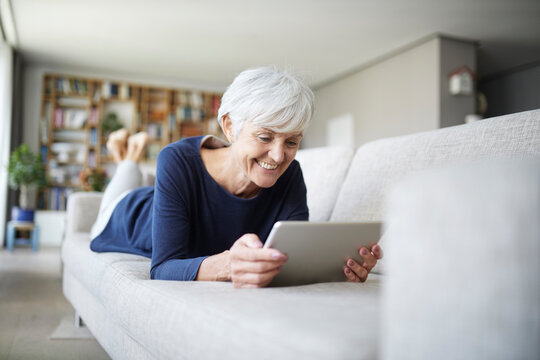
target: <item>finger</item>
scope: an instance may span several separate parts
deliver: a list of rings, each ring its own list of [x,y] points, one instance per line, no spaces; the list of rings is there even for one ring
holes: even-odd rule
[[[231,272],[238,275],[245,273],[264,273],[269,271],[274,270],[282,266],[284,262],[280,261],[271,261],[273,262],[265,261],[255,261],[257,262],[249,261],[235,261],[231,263]]]
[[[360,282],[360,280],[357,276],[349,267],[345,266],[344,267],[344,273],[346,277],[349,282]]]
[[[265,261],[284,262],[289,258],[286,255],[275,249],[254,249],[246,247],[240,247],[231,248],[231,260],[235,261]]]
[[[378,244],[374,244],[371,248],[371,251],[373,255],[374,255],[376,259],[380,259],[384,256],[382,248]]]
[[[377,260],[373,254],[367,249],[363,247],[359,250],[359,254],[362,258],[363,261],[362,266],[369,272],[375,265],[377,261]]]
[[[238,276],[233,276],[232,279],[233,283],[237,284],[241,287],[244,287],[244,285],[253,285],[256,287],[263,287],[269,284],[274,277],[278,274],[281,268],[280,267],[273,270],[263,273],[248,273],[242,274]]]
[[[352,259],[348,259],[346,263],[346,267],[347,267],[358,277],[361,282],[364,282],[367,278],[369,271],[362,266],[360,265]]]
[[[252,249],[245,247],[239,247],[235,249],[231,249],[231,260],[235,261],[272,261],[283,262],[288,259],[287,255],[283,254],[281,251],[273,249]]]
[[[256,248],[261,248],[264,246],[263,245],[259,238],[256,234],[245,234],[236,241],[233,245],[233,247],[237,246],[241,247]]]

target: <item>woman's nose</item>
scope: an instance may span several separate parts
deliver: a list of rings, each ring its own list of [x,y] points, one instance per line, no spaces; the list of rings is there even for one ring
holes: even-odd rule
[[[284,158],[284,149],[283,144],[279,144],[275,143],[272,147],[269,153],[270,158],[276,163],[278,164],[282,162]]]

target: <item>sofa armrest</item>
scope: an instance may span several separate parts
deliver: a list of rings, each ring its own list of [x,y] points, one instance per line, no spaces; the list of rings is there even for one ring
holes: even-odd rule
[[[70,195],[68,199],[67,207],[66,226],[66,234],[71,234],[77,232],[89,232],[97,217],[103,193],[95,192],[78,192]]]
[[[386,275],[382,299],[381,360],[398,359],[540,359],[540,283],[537,278],[540,273],[540,186],[540,158],[533,160],[493,160],[420,172],[398,184],[388,198],[386,224],[392,232],[386,247]]]

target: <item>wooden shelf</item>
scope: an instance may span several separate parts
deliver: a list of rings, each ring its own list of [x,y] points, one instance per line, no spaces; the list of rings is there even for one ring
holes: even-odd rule
[[[78,184],[76,184],[68,182],[59,183],[57,182],[51,182],[50,185],[50,187],[66,187],[70,188],[81,189],[82,187]]]
[[[84,167],[101,168],[115,163],[108,158],[107,151],[104,147],[107,139],[103,135],[101,129],[103,120],[109,107],[115,111],[125,103],[132,107],[133,119],[122,119],[130,132],[148,131],[153,138],[149,145],[148,158],[141,163],[155,166],[155,159],[159,150],[169,143],[190,135],[202,135],[208,128],[208,124],[215,116],[212,112],[213,106],[219,103],[222,94],[189,89],[178,89],[129,83],[124,81],[52,74],[44,74],[42,87],[39,142],[42,155],[46,162],[47,173],[53,181],[48,189],[44,189],[41,209],[58,210],[54,207],[66,208],[63,202],[71,192],[83,189],[80,185],[67,182],[54,182],[54,176],[58,179],[66,178],[70,179],[78,174],[64,173],[66,177],[52,173],[59,168],[52,169],[49,165],[52,161],[69,171],[75,171],[68,167]],[[72,161],[59,162],[51,151],[51,146],[55,143],[67,143],[78,144],[85,152],[85,162]],[[199,121],[193,121],[188,117],[176,117],[180,110],[189,115],[198,111],[197,117],[201,115],[200,110],[204,110],[204,117]],[[56,125],[80,124],[81,118],[77,118],[79,112],[86,112],[86,122],[83,127],[57,126]],[[192,96],[195,93],[202,106],[192,106]],[[62,139],[62,135],[68,135],[68,132],[78,132],[73,134],[74,140]]]

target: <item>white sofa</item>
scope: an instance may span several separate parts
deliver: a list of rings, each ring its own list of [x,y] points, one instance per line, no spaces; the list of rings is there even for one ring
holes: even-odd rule
[[[470,275],[484,265],[474,261],[485,248],[488,254],[492,245],[479,243],[473,255],[466,251],[472,226],[460,227],[460,222],[476,217],[460,217],[456,214],[468,213],[469,204],[483,216],[483,229],[490,230],[490,209],[509,201],[510,218],[526,212],[531,219],[506,225],[504,220],[491,226],[501,233],[510,232],[499,242],[503,250],[512,246],[506,239],[519,229],[520,233],[532,253],[538,249],[534,219],[540,219],[540,196],[514,204],[498,181],[505,178],[507,164],[495,164],[492,169],[466,163],[491,164],[493,158],[519,159],[540,156],[540,109],[444,129],[370,142],[356,150],[343,148],[323,148],[302,150],[298,154],[308,191],[308,203],[312,221],[384,221],[387,229],[381,243],[387,254],[364,284],[332,283],[293,287],[238,290],[228,283],[155,281],[149,279],[150,260],[139,256],[116,253],[93,253],[89,248],[89,230],[95,218],[101,195],[96,193],[76,193],[69,198],[67,231],[62,247],[64,294],[109,355],[116,359],[293,359],[454,358],[451,345],[464,339],[452,333],[461,329],[449,323],[447,333],[434,331],[448,318],[461,319],[459,312],[467,307],[488,309],[506,287],[498,281],[483,294],[483,278]],[[527,333],[519,351],[538,357],[540,350],[527,340],[540,334],[540,285],[527,283],[529,293],[507,305],[532,312],[527,320],[518,317]],[[511,329],[504,328],[495,335],[488,318],[474,322],[475,334],[490,341],[466,342],[465,358],[481,358],[476,355],[497,354],[484,349],[497,349],[498,339]],[[505,274],[540,272],[539,262],[529,261],[517,267],[507,261],[520,261],[514,252],[507,260],[500,252],[482,261],[501,261]],[[444,246],[434,246],[433,236],[443,237],[467,254],[444,252]],[[444,286],[433,280],[434,273],[449,284],[446,301],[434,297],[429,287],[437,288],[437,294],[444,293]],[[472,283],[475,289],[467,289],[480,302],[468,304],[463,298],[450,300]],[[460,282],[453,281],[448,263],[459,264]],[[476,187],[452,187],[454,177],[463,183],[476,182]],[[512,174],[531,167],[531,162],[517,165]],[[407,309],[413,309],[422,321],[416,323]],[[503,199],[495,204],[486,203],[486,196]],[[452,229],[461,229],[460,238],[452,237]],[[425,229],[447,229],[443,235]],[[430,315],[421,317],[424,303]],[[457,312],[450,314],[436,312],[451,309]],[[527,176],[514,175],[516,182]],[[530,188],[535,181],[524,181]]]

